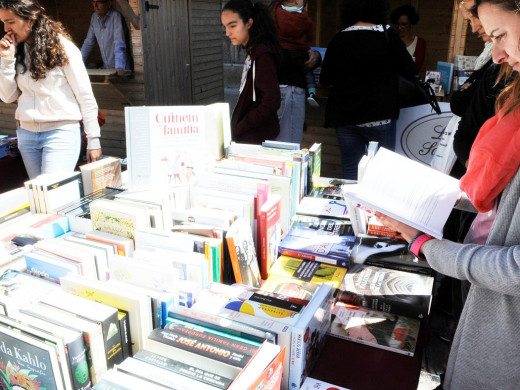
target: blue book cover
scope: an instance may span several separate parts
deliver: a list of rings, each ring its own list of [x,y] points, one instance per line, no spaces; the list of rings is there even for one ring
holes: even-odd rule
[[[70,272],[80,275],[82,272],[80,264],[72,261],[68,261],[55,256],[50,255],[40,252],[32,252],[24,255],[26,264],[27,271],[31,274],[37,276],[50,280],[56,283],[59,283],[61,277],[65,276]]]
[[[303,226],[293,226],[281,242],[279,246],[279,254],[283,255],[296,257],[304,259],[319,261],[330,264],[343,267],[348,267],[350,263],[350,255],[355,242],[355,236],[334,234],[334,232],[329,232],[325,230],[319,230]]]
[[[445,92],[445,94],[449,94],[451,91],[452,81],[453,77],[454,65],[455,64],[447,62],[439,61],[437,63],[437,70],[441,72],[441,83],[442,87]]]

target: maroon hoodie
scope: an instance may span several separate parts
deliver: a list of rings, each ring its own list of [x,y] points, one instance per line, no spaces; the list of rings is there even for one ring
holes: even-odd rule
[[[251,66],[247,73],[246,81],[233,112],[231,120],[232,138],[234,142],[260,144],[266,140],[271,140],[277,137],[280,130],[277,112],[281,101],[278,77],[279,55],[272,47],[265,44],[259,44],[251,55]]]

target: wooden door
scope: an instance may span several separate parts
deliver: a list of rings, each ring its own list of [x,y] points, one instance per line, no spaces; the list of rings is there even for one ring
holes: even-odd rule
[[[192,103],[191,77],[188,0],[140,0],[141,29],[142,34],[145,91],[147,105],[187,105]]]

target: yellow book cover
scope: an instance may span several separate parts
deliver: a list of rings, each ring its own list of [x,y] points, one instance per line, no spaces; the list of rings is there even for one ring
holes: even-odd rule
[[[310,260],[305,260],[282,255],[278,258],[269,271],[269,275],[275,275],[293,278],[312,283],[319,284],[324,283],[329,284],[335,288],[339,288],[344,278],[348,268],[341,267]]]

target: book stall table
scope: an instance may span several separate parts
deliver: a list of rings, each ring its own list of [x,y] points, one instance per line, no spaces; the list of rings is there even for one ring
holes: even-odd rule
[[[427,342],[429,320],[425,320],[421,326],[415,352],[413,357],[366,345],[330,336],[326,338],[325,344],[318,360],[310,373],[311,377],[353,390],[417,390],[422,364],[423,353]]]

